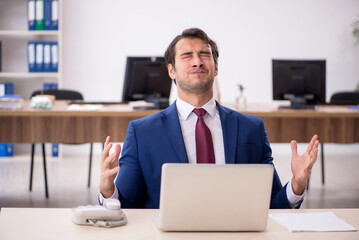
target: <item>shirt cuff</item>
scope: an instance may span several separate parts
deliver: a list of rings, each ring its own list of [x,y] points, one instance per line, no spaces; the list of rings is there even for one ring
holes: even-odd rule
[[[302,195],[296,195],[293,191],[291,183],[291,180],[290,180],[287,185],[286,190],[287,198],[291,208],[294,208],[298,206],[302,201],[305,195],[306,191],[306,190],[304,191]]]
[[[114,192],[112,196],[108,198],[104,198],[102,194],[101,193],[101,192],[98,193],[98,197],[99,205],[101,205],[102,207],[103,203],[103,202],[105,199],[114,198],[118,199],[119,197],[119,193],[117,187],[115,186]]]

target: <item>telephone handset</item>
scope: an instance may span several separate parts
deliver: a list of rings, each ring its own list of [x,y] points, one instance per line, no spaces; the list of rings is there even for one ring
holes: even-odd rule
[[[127,222],[127,218],[121,209],[121,205],[119,199],[104,199],[103,206],[97,205],[80,206],[72,209],[72,221],[77,224],[82,225],[93,225],[99,227],[107,227],[107,228],[125,225]]]

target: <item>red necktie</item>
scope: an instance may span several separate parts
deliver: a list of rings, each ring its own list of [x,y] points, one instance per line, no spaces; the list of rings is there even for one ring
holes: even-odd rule
[[[209,129],[205,123],[203,117],[207,112],[202,108],[197,108],[199,109],[194,109],[193,112],[198,116],[198,120],[197,120],[195,132],[196,148],[196,153],[197,163],[215,163],[215,160],[213,144],[211,133]]]

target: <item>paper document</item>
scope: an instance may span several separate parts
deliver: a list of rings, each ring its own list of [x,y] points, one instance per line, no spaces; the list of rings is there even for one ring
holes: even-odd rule
[[[101,105],[97,105],[81,104],[71,104],[68,108],[69,111],[96,111],[101,109],[102,107]]]
[[[338,217],[332,212],[321,212],[319,213],[270,213],[269,216],[278,223],[285,227],[289,231],[293,232],[304,231],[356,231],[358,230]]]

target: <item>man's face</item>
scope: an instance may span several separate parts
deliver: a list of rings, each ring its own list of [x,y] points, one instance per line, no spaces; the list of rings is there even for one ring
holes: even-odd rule
[[[175,59],[175,67],[169,64],[168,68],[170,77],[176,80],[177,87],[181,90],[186,93],[190,93],[199,94],[207,92],[212,89],[214,78],[217,74],[218,67],[214,63],[211,47],[202,40],[197,38],[184,38],[177,42],[175,48],[176,52]]]

